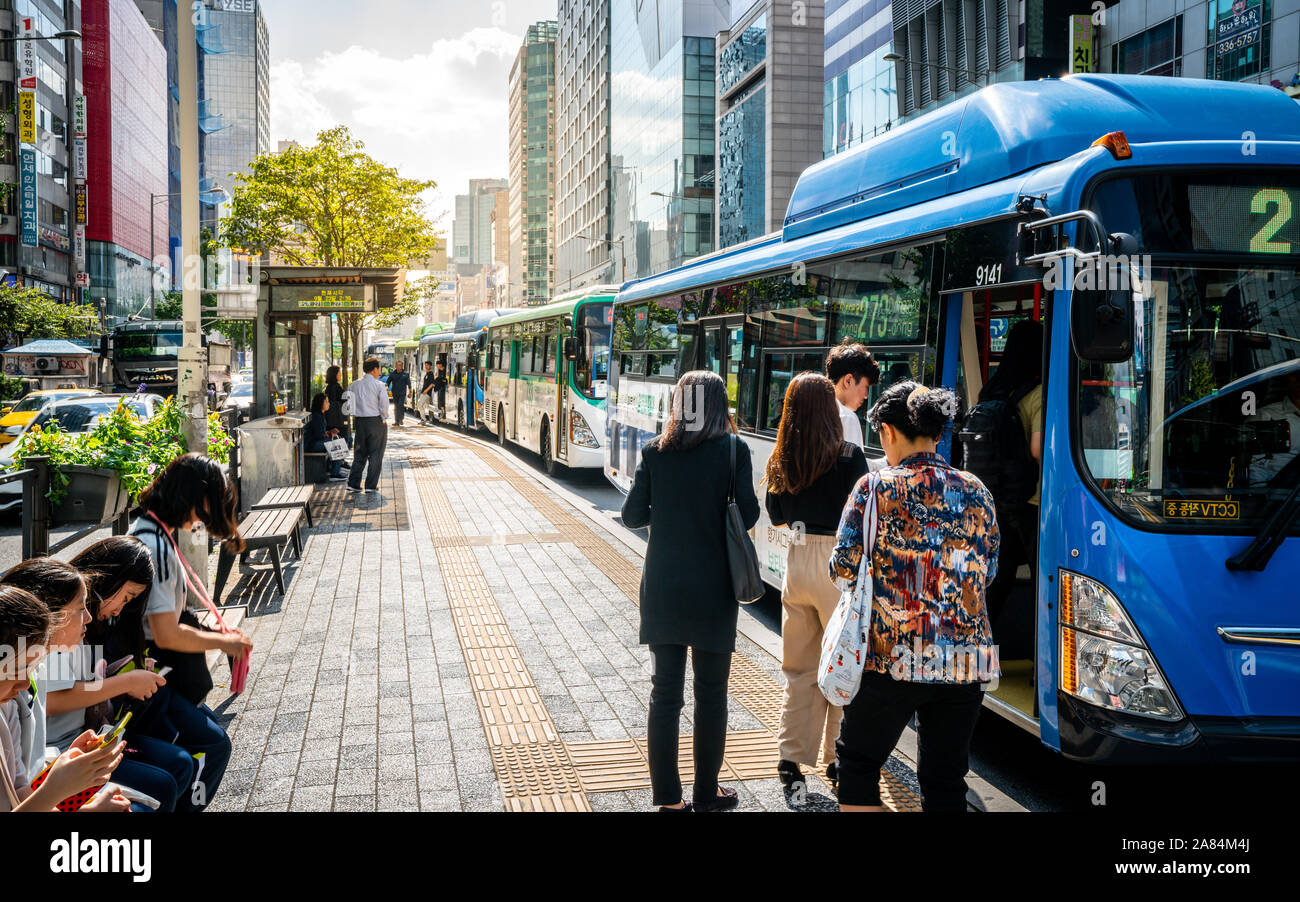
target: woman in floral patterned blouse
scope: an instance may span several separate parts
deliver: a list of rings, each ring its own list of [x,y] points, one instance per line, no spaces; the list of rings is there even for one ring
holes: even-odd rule
[[[868,656],[858,693],[845,710],[837,751],[841,810],[880,810],[879,772],[914,713],[918,715],[919,747],[918,775],[925,810],[965,811],[967,758],[981,702],[981,684],[998,676],[998,665],[985,604],[985,591],[996,572],[999,535],[992,496],[977,477],[949,466],[937,452],[938,441],[957,411],[953,393],[903,381],[886,390],[867,416],[871,426],[879,435],[890,466],[876,474],[877,532],[870,563],[874,592]],[[829,569],[840,588],[855,588],[864,549],[864,518],[871,475],[860,481],[844,511]]]

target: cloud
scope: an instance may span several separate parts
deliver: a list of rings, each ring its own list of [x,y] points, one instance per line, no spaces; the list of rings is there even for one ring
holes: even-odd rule
[[[308,62],[286,60],[272,66],[272,133],[276,140],[291,139],[310,144],[319,130],[341,123],[348,126],[372,156],[411,177],[436,180],[438,188],[429,195],[431,213],[446,213],[438,227],[449,232],[455,193],[465,193],[470,178],[507,176],[508,78],[521,38],[496,27],[479,27],[457,38],[435,40],[427,51],[400,58],[355,45],[338,52],[327,52]]]

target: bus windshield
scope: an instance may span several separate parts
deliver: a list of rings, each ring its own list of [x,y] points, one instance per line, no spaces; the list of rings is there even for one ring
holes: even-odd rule
[[[611,302],[585,305],[578,312],[579,322],[582,328],[580,358],[575,362],[574,377],[577,388],[586,397],[599,400],[606,397],[609,368],[613,306]]]
[[[1260,250],[1291,258],[1299,248],[1287,196],[1300,190],[1245,184],[1238,175],[1208,182],[1167,176],[1122,180],[1102,186],[1097,195],[1106,227],[1136,234],[1153,259],[1137,295],[1135,354],[1124,364],[1080,363],[1075,413],[1083,461],[1095,484],[1126,517],[1139,524],[1205,531],[1257,531],[1278,503],[1300,482],[1300,271],[1290,260],[1270,259]],[[1239,255],[1253,251],[1259,263],[1162,262],[1161,253]],[[1274,247],[1260,245],[1261,229]]]
[[[156,358],[177,358],[183,342],[183,334],[179,332],[162,332],[156,333],[142,332],[116,335],[114,341],[114,354],[118,360]]]

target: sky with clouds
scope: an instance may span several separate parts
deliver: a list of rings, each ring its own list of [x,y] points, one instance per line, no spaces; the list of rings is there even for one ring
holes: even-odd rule
[[[437,226],[444,235],[450,231],[455,194],[467,192],[469,178],[507,177],[508,75],[528,24],[557,16],[555,0],[266,0],[262,4],[271,42],[271,143],[289,139],[309,144],[320,130],[338,124],[348,125],[373,157],[400,170],[403,175],[436,181],[439,187],[429,195],[430,213],[443,215]]]

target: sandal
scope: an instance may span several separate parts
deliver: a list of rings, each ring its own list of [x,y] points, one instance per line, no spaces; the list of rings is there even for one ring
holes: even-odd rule
[[[718,787],[718,796],[711,800],[694,803],[694,810],[701,812],[710,812],[728,810],[738,806],[738,795],[735,789],[728,787]]]

